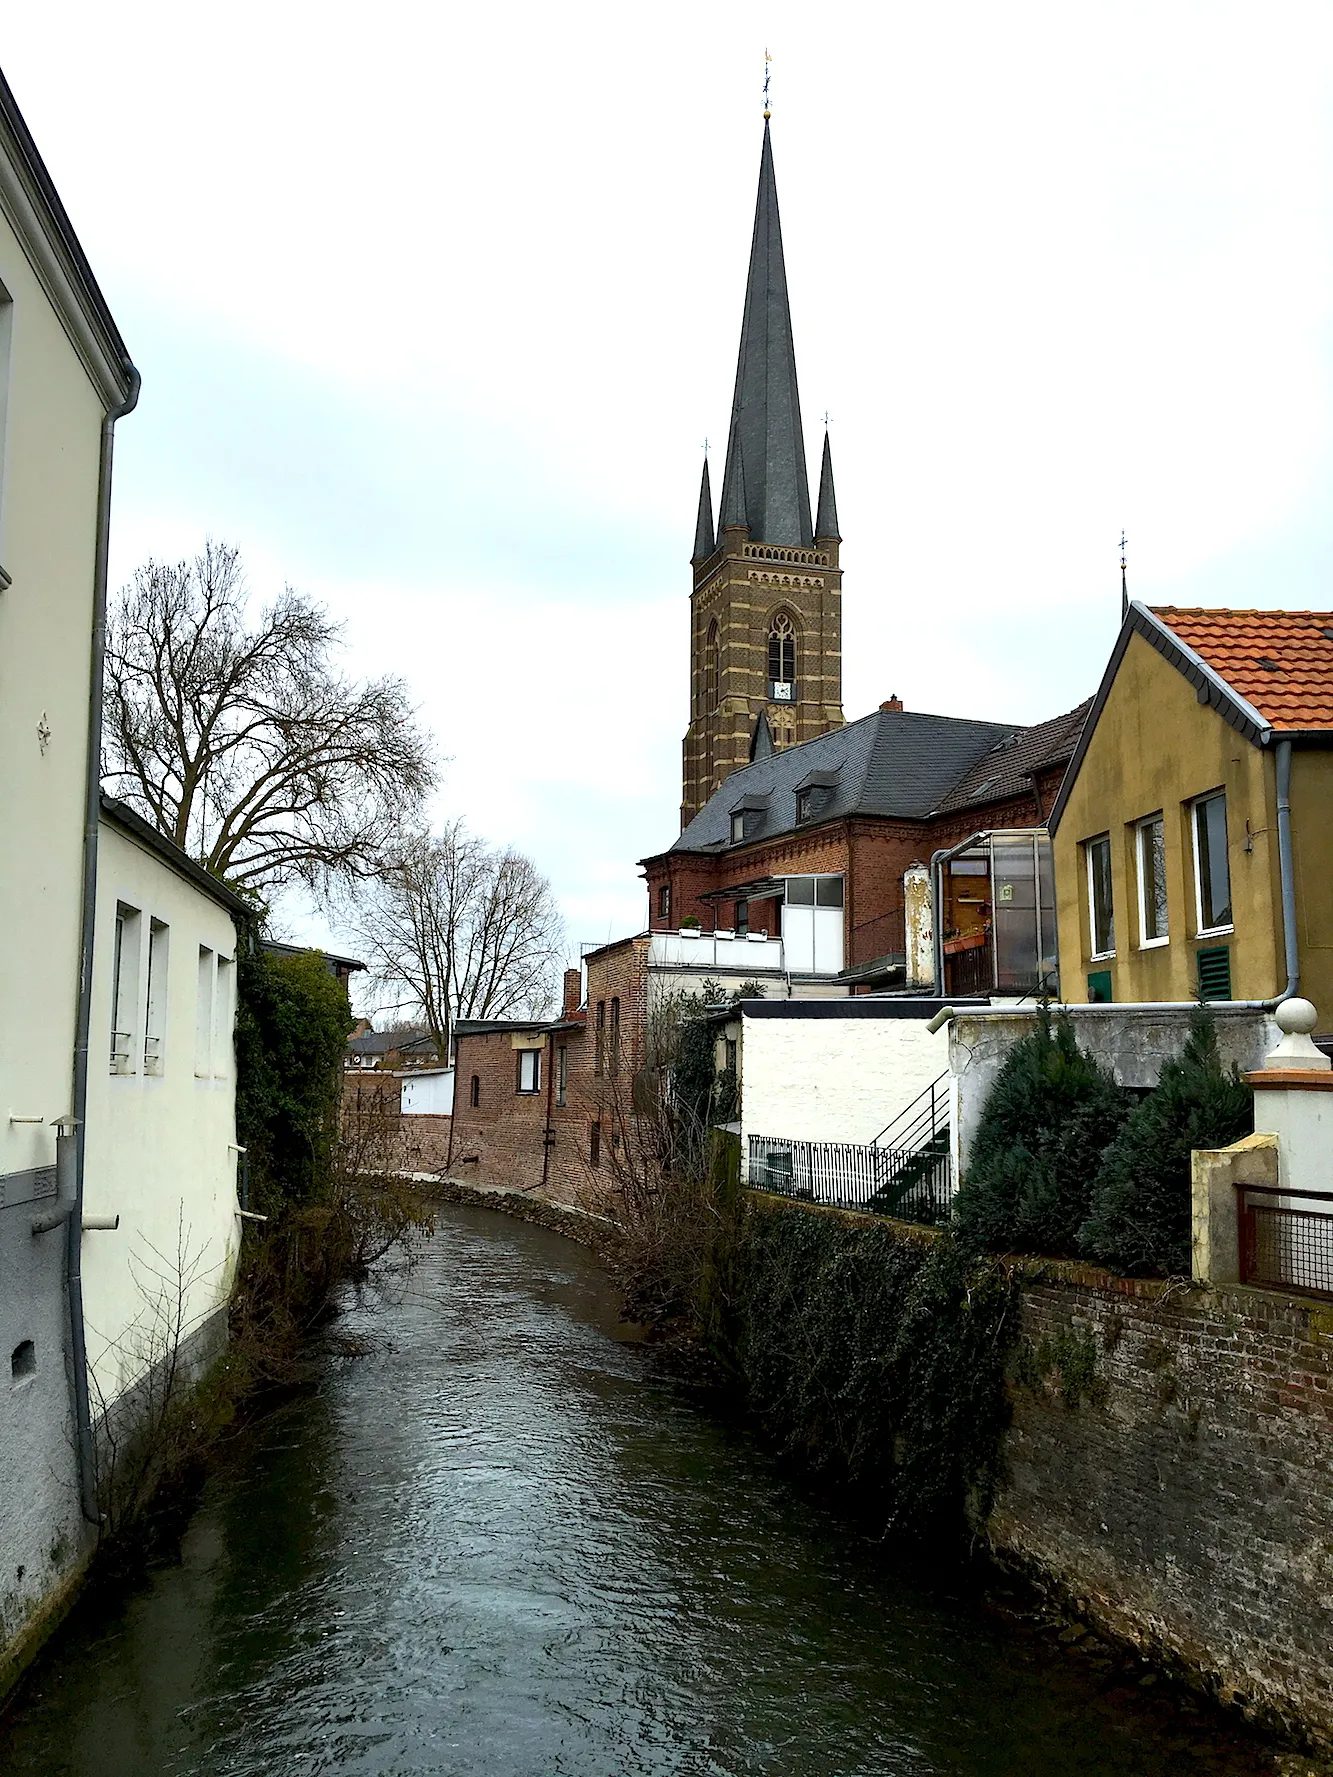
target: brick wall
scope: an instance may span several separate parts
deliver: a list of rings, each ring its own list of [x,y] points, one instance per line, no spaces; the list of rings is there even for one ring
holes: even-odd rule
[[[846,879],[846,961],[850,967],[904,952],[903,875],[912,862],[928,862],[935,850],[949,848],[985,828],[1032,827],[1037,821],[1037,799],[1048,811],[1061,781],[1064,767],[1054,767],[1039,775],[1036,794],[982,805],[929,820],[896,820],[867,817],[828,823],[710,855],[665,853],[642,861],[649,899],[649,925],[654,930],[678,929],[682,918],[694,914],[705,931],[732,926],[733,903],[704,901],[700,897],[717,888],[770,875],[842,873]],[[751,930],[779,931],[779,915],[776,903],[755,901],[750,910]],[[659,915],[659,892],[669,884],[672,900],[668,917]]]
[[[451,1175],[463,1181],[543,1190],[546,1195],[563,1202],[592,1206],[598,1195],[589,1165],[590,1126],[597,1114],[592,1077],[592,1033],[581,1028],[551,1032],[542,1051],[541,1091],[534,1095],[517,1092],[517,1056],[507,1032],[458,1037]],[[558,1104],[556,1066],[562,1046],[567,1054],[566,1104]],[[472,1076],[478,1081],[479,1104],[471,1105]]]
[[[1328,1681],[1333,1632],[1333,1305],[1247,1288],[1210,1289],[1112,1278],[1090,1267],[1062,1265],[1024,1293],[1024,1324],[1006,1453],[1009,1476],[989,1527],[997,1548],[1060,1583],[1107,1631],[1165,1652],[1210,1678],[1220,1694],[1259,1715],[1300,1722],[1333,1744],[1333,1688]]]

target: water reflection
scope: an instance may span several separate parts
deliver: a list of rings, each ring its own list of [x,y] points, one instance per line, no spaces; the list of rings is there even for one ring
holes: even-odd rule
[[[864,1545],[789,1489],[764,1457],[652,1375],[643,1350],[616,1338],[615,1300],[591,1259],[558,1237],[477,1211],[450,1210],[416,1271],[387,1285],[390,1302],[353,1308],[340,1330],[368,1341],[366,1356],[324,1358],[319,1387],[262,1425],[239,1464],[211,1485],[175,1564],[109,1617],[87,1612],[68,1629],[0,1738],[0,1770],[56,1777],[272,1777],[276,1773],[449,1773],[453,1777],[730,1777],[762,1772],[778,1777],[1075,1777],[1255,1772],[1245,1748],[1181,1730],[1180,1721],[1101,1694],[1089,1675],[1056,1656],[1037,1657],[962,1601],[895,1579]]]

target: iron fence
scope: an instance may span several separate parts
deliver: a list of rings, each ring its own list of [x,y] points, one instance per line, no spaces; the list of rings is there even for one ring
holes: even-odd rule
[[[1323,1295],[1333,1295],[1333,1212],[1293,1207],[1293,1201],[1333,1203],[1332,1193],[1240,1184],[1237,1188],[1241,1282],[1284,1288]],[[1262,1203],[1250,1202],[1251,1196],[1279,1200]]]
[[[753,1135],[749,1136],[748,1181],[753,1187],[808,1202],[887,1215],[933,1227],[949,1220],[953,1188],[948,1126],[937,1126],[924,1145],[908,1148],[844,1143],[817,1143]]]

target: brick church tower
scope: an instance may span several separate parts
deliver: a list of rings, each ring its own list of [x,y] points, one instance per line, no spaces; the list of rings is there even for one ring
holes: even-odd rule
[[[770,751],[814,738],[842,725],[840,545],[829,443],[825,434],[818,501],[813,523],[769,125],[766,117],[733,409],[716,531],[707,461],[704,466],[693,558],[690,661],[690,724],[683,743],[682,825],[687,824],[731,771]]]

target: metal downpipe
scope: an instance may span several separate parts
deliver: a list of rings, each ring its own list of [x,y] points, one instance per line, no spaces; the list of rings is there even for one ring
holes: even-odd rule
[[[75,1201],[66,1222],[66,1288],[70,1327],[70,1348],[80,1500],[84,1518],[96,1525],[103,1521],[97,1498],[95,1450],[92,1427],[81,1275],[82,1224],[86,1155],[86,1120],[96,908],[103,692],[107,618],[107,593],[112,466],[115,424],[136,406],[142,381],[138,372],[131,364],[126,401],[105,413],[101,429],[88,716],[82,898],[80,975],[74,1053],[72,1114],[76,1121]]]
[[[1290,793],[1292,762],[1292,742],[1288,739],[1278,740],[1276,751],[1277,822],[1281,905],[1283,924],[1286,982],[1285,991],[1272,1002],[1275,1007],[1284,999],[1297,997],[1300,983],[1299,947],[1297,934]]]

